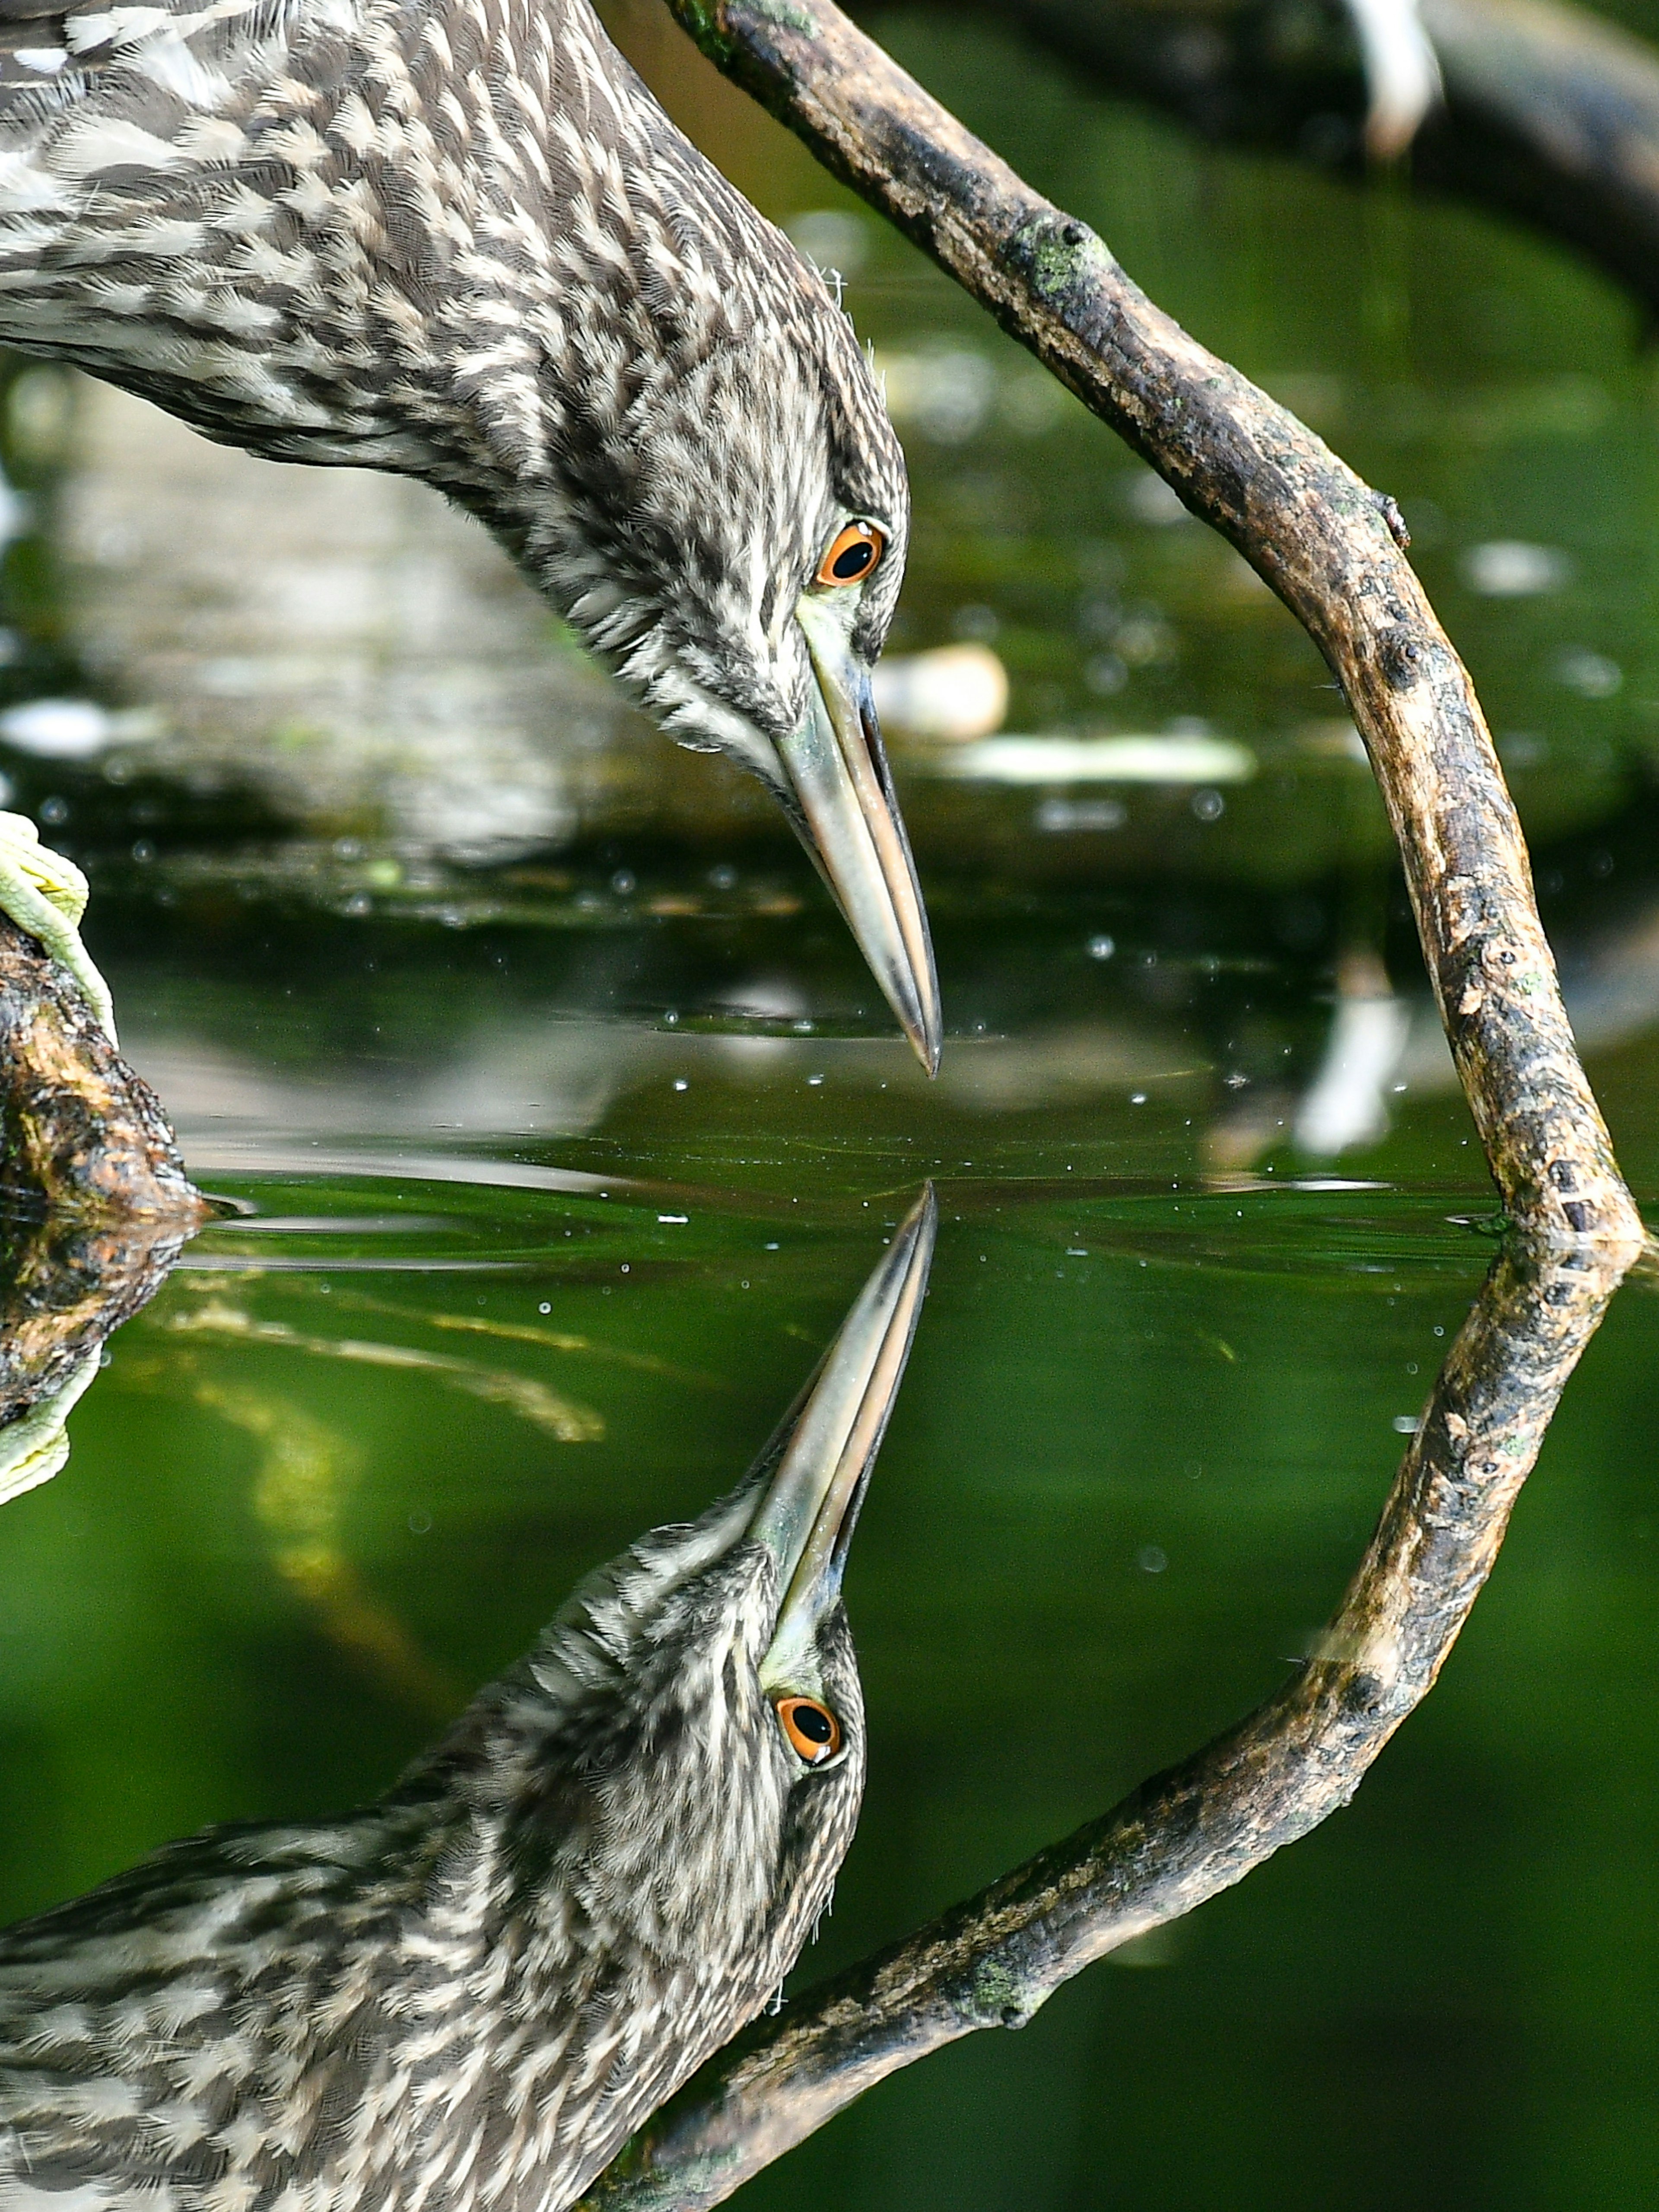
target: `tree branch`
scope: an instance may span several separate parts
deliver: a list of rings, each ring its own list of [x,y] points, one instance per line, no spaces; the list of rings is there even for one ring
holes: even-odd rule
[[[186,1238],[209,1217],[210,1208],[187,1179],[170,1128],[154,1094],[119,1056],[77,987],[31,937],[0,914],[0,1504],[51,1476],[68,1455],[64,1419],[93,1375],[106,1337],[155,1294]]]
[[[1643,1238],[1565,1022],[1518,825],[1469,682],[1401,554],[1397,516],[1300,424],[1190,339],[1137,290],[1089,231],[1037,197],[823,0],[669,0],[701,45],[981,300],[1241,550],[1304,622],[1345,685],[1390,810],[1446,1028],[1496,1178],[1523,1231],[1500,1255],[1449,1353],[1364,1557],[1330,1626],[1285,1690],[1193,1757],[970,1899],[739,2037],[653,2121],[585,2199],[586,2212],[693,2212],[714,2204],[885,2075],[977,2029],[1024,2025],[1059,1984],[1124,1942],[1194,1909],[1345,1804],[1395,1731],[1431,1687],[1488,1572],[1565,1384]]]
[[[119,1055],[77,987],[31,937],[0,913],[0,1211],[37,1217],[46,1211],[89,1218],[149,1218],[195,1229],[210,1211],[186,1176],[172,1131],[155,1095]]]
[[[1093,232],[1036,193],[826,0],[668,0],[676,15],[716,63],[805,140],[823,161],[903,229],[1159,472],[1194,512],[1226,536],[1303,623],[1338,678],[1366,744],[1393,824],[1437,1003],[1486,1156],[1512,1218],[1535,1237],[1605,1237],[1633,1255],[1644,1233],[1573,1042],[1535,903],[1522,836],[1472,684],[1404,555],[1405,532],[1392,501],[1370,489],[1293,416],[1191,338],[1133,283]]]

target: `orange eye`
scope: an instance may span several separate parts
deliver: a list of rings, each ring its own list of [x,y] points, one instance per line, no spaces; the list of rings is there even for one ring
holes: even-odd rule
[[[842,1735],[838,1721],[826,1707],[812,1699],[797,1697],[784,1697],[777,1701],[775,1709],[786,1738],[798,1755],[809,1765],[816,1765],[833,1756],[841,1748]]]
[[[821,586],[842,586],[859,582],[870,574],[880,561],[885,545],[884,535],[872,524],[854,521],[842,527],[830,544],[819,563],[816,580]]]

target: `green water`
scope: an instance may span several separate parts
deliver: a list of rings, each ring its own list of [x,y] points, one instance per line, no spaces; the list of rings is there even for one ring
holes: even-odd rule
[[[931,1091],[908,1060],[802,859],[698,763],[665,795],[482,859],[417,843],[404,823],[131,756],[0,751],[16,796],[94,875],[88,939],[203,1182],[242,1209],[198,1239],[75,1413],[65,1472],[0,1513],[0,1919],[39,1909],[208,1820],[324,1813],[378,1790],[471,1692],[517,1655],[584,1569],[730,1484],[789,1400],[925,1175],[942,1198],[933,1285],[848,1575],[870,1714],[872,1780],[834,1914],[796,1985],[904,1932],[1186,1753],[1277,1686],[1342,1591],[1442,1356],[1488,1264],[1493,1198],[1436,1035],[1381,818],[1313,652],[1213,538],[1163,510],[1137,464],[736,98],[682,72],[670,88],[738,180],[779,217],[838,215],[852,309],[908,390],[917,536],[896,649],[988,641],[1009,670],[1012,733],[1209,735],[1249,750],[1247,779],[1039,787],[951,780],[923,746],[895,749],[936,928],[951,1041]],[[1651,2198],[1659,2142],[1650,2068],[1659,2007],[1656,1295],[1625,1291],[1569,1390],[1494,1576],[1437,1686],[1344,1814],[1182,1924],[1064,1990],[1021,2035],[984,2034],[896,2077],[750,2187],[752,2203],[834,2208],[1623,2208]],[[900,54],[1042,185],[1094,223],[1164,304],[1311,417],[1413,520],[1421,570],[1474,670],[1513,774],[1590,1067],[1638,1197],[1659,1205],[1659,660],[1656,391],[1632,307],[1563,255],[1466,215],[1194,148],[942,13],[884,22]],[[0,703],[89,696],[117,713],[168,706],[88,646],[66,537],[76,444],[33,460],[14,420],[11,475],[38,503],[3,571],[15,646]],[[1339,963],[1362,955],[1393,979],[1401,1035],[1370,1100],[1384,1133],[1321,1153],[1294,1133],[1331,1039]],[[1520,544],[1539,589],[1494,594],[1492,548]],[[653,70],[677,52],[637,13],[624,24]]]

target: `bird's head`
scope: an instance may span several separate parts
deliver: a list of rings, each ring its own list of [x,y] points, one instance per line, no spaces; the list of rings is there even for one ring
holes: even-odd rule
[[[600,1931],[611,1954],[678,1963],[756,2008],[784,1976],[825,1905],[855,1825],[866,1767],[863,1704],[840,1587],[854,1525],[905,1364],[931,1259],[936,1212],[930,1190],[896,1233],[817,1373],[741,1486],[696,1522],[656,1528],[581,1585],[509,1683],[507,1710],[497,1709],[488,1770],[518,1806],[513,1856],[560,1914]],[[517,1746],[503,1765],[501,1723]]]
[[[778,799],[824,878],[913,1045],[931,1073],[939,1056],[941,1012],[927,920],[872,701],[871,671],[884,641],[902,580],[909,517],[907,472],[877,379],[831,289],[785,239],[696,156],[695,179],[677,202],[678,233],[658,209],[619,214],[617,255],[580,315],[564,299],[544,379],[545,477],[555,495],[519,528],[516,549],[592,647],[666,731],[689,748],[720,752],[758,777]],[[509,424],[515,482],[538,481]]]

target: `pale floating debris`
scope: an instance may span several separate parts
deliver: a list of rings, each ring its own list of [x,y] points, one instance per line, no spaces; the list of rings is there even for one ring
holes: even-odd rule
[[[1386,1191],[1394,1188],[1390,1183],[1375,1179],[1347,1177],[1333,1175],[1315,1175],[1285,1179],[1277,1188],[1317,1193],[1343,1193]]]
[[[34,525],[34,505],[27,495],[18,491],[0,473],[0,546],[27,534]]]
[[[996,399],[997,377],[993,363],[982,355],[965,349],[942,349],[935,351],[889,354],[878,349],[873,365],[883,382],[889,413],[894,422],[911,427],[929,441],[947,445],[966,443],[986,424]]]
[[[1174,488],[1160,477],[1149,471],[1131,478],[1126,494],[1127,502],[1136,519],[1145,525],[1157,528],[1182,524],[1195,520]]]
[[[849,210],[823,209],[803,211],[792,217],[784,228],[797,249],[826,276],[848,278],[857,277],[867,261],[871,240],[870,228],[860,216]]]
[[[933,774],[954,778],[1024,787],[1087,782],[1120,782],[1158,785],[1240,783],[1254,778],[1258,765],[1253,750],[1237,741],[1206,736],[1140,734],[1093,738],[1001,735],[957,746],[930,763]]]
[[[960,743],[988,736],[1000,730],[1006,715],[1009,694],[1008,677],[1000,657],[986,643],[964,643],[909,655],[890,656],[876,665],[872,679],[875,706],[882,724],[916,737]]]
[[[1036,828],[1048,835],[1076,832],[1109,832],[1122,828],[1128,819],[1128,810],[1120,799],[1072,799],[1051,796],[1041,801],[1036,813]]]
[[[1461,564],[1464,580],[1469,588],[1481,595],[1496,598],[1519,598],[1541,595],[1562,590],[1573,580],[1574,565],[1570,556],[1559,548],[1522,541],[1498,540],[1476,545],[1467,550]]]
[[[162,725],[154,712],[142,708],[112,712],[94,702],[76,699],[37,699],[20,703],[0,715],[0,741],[41,758],[78,759],[94,757],[112,744],[149,741],[160,735]]]
[[[1361,734],[1351,719],[1345,717],[1331,717],[1307,723],[1298,731],[1297,741],[1300,750],[1315,757],[1350,761],[1360,766],[1369,766],[1369,757]]]
[[[1549,758],[1551,748],[1547,738],[1532,732],[1511,732],[1500,734],[1496,740],[1498,751],[1505,768],[1524,769],[1540,766]]]
[[[0,714],[0,738],[19,750],[41,757],[71,759],[92,757],[105,749],[114,738],[114,718],[104,708],[88,700],[39,699],[18,705]]]
[[[1605,655],[1584,648],[1572,648],[1560,653],[1553,670],[1558,683],[1589,700],[1612,697],[1623,687],[1623,672],[1619,664]]]

